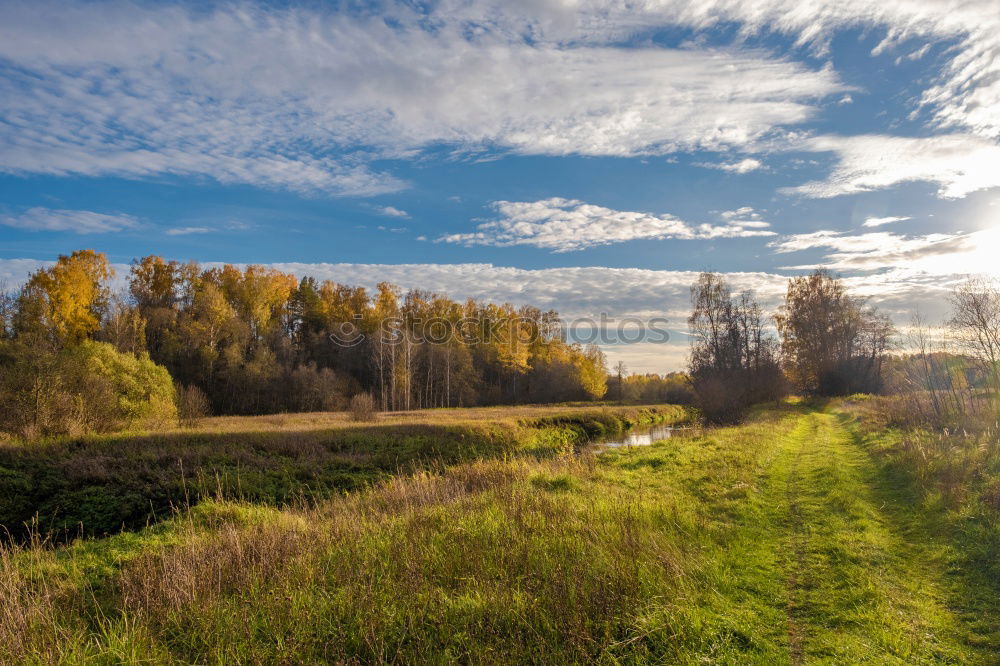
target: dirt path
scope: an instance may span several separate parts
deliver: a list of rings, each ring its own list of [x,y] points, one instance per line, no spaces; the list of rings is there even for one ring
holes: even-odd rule
[[[786,610],[788,625],[788,638],[792,664],[802,664],[804,660],[804,628],[802,624],[803,613],[807,603],[807,594],[802,579],[808,574],[805,565],[805,538],[803,532],[803,517],[799,499],[801,491],[799,466],[806,439],[799,436],[797,450],[792,453],[792,460],[786,481],[785,500],[787,504],[789,537],[787,547],[787,565],[788,573],[786,588],[788,600]]]
[[[665,630],[678,647],[669,654],[669,663],[784,664],[1000,664],[1000,648],[994,628],[1000,605],[988,597],[993,587],[967,582],[961,558],[953,556],[960,546],[932,528],[933,514],[901,479],[892,477],[852,430],[849,420],[839,412],[789,405],[764,412],[739,427],[714,428],[687,439],[679,437],[647,453],[640,451],[618,453],[616,465],[634,474],[633,483],[655,483],[690,515],[685,524],[696,526],[686,535],[685,548],[691,559],[690,575],[674,597],[663,600]]]
[[[826,661],[841,663],[988,663],[989,658],[961,642],[960,620],[951,610],[947,593],[942,584],[944,573],[925,544],[908,542],[904,531],[884,509],[874,464],[834,415],[820,412],[804,413],[794,430],[783,440],[764,486],[764,505],[770,509],[771,523],[765,529],[769,546],[778,549],[777,565],[785,581],[788,657],[792,664]]]

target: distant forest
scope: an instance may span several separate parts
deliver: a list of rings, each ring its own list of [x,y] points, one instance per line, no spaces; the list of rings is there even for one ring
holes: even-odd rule
[[[86,249],[60,258],[53,267],[35,272],[17,293],[5,295],[1,311],[3,340],[1,361],[6,408],[9,422],[29,413],[44,415],[34,427],[40,434],[67,429],[57,423],[87,391],[100,373],[82,367],[109,366],[107,344],[117,353],[164,367],[177,386],[179,406],[217,414],[251,414],[342,409],[352,395],[370,394],[379,410],[590,400],[604,397],[609,387],[604,355],[597,347],[564,342],[556,312],[525,306],[452,300],[442,295],[380,283],[375,291],[306,278],[259,266],[210,268],[148,256],[132,262],[126,294],[111,294],[109,284],[114,272],[104,255]],[[629,394],[649,393],[650,378],[637,379]],[[105,371],[113,385],[128,381]]]
[[[691,352],[686,373],[630,375],[621,363],[610,373],[598,346],[566,343],[558,313],[528,306],[452,300],[443,295],[380,283],[374,292],[259,266],[209,268],[149,256],[133,261],[124,293],[111,293],[112,268],[103,254],[82,249],[31,275],[19,291],[0,295],[0,433],[28,438],[173,424],[207,415],[341,410],[360,400],[368,413],[440,407],[598,400],[691,404],[709,421],[738,422],[752,404],[782,399],[788,392],[825,396],[951,388],[951,406],[932,405],[941,420],[966,411],[959,391],[997,384],[1000,344],[996,340],[1000,293],[992,283],[972,279],[952,292],[954,315],[948,325],[965,356],[952,355],[946,346],[932,350],[919,319],[907,344],[919,352],[888,363],[890,352],[899,347],[898,333],[889,318],[848,292],[842,280],[824,271],[790,279],[783,305],[773,314],[765,313],[751,292],[734,293],[721,275],[703,272],[691,288]]]

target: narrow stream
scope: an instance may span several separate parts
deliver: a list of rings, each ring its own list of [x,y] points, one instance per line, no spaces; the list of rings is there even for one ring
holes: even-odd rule
[[[590,444],[593,449],[603,449],[642,446],[648,446],[657,441],[671,438],[678,427],[661,424],[647,427],[636,428],[624,433],[618,434],[603,440],[597,440]]]

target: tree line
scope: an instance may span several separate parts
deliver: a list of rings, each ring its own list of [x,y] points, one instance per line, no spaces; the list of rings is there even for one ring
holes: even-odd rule
[[[735,293],[720,274],[702,273],[691,289],[691,347],[687,373],[629,375],[622,363],[609,375],[600,349],[565,342],[558,313],[527,306],[452,300],[443,295],[381,283],[372,291],[252,265],[205,268],[152,255],[132,261],[124,293],[111,293],[112,268],[103,254],[81,249],[32,274],[18,292],[0,294],[0,430],[27,437],[106,430],[133,425],[151,426],[201,414],[250,414],[341,409],[360,395],[379,411],[500,404],[608,400],[695,404],[710,422],[738,421],[752,404],[780,399],[791,392],[824,396],[882,392],[887,388],[949,386],[955,403],[976,399],[975,387],[1000,388],[1000,291],[989,281],[973,280],[954,290],[951,328],[966,355],[929,352],[926,337],[916,340],[916,353],[888,360],[897,334],[889,318],[847,291],[843,281],[823,270],[789,280],[783,305],[769,317],[750,291]],[[935,413],[954,413],[959,407],[942,408],[934,396]]]
[[[419,290],[404,291],[386,282],[373,291],[290,274],[261,266],[206,268],[150,255],[132,262],[125,294],[112,294],[109,285],[114,271],[103,254],[84,249],[59,258],[53,267],[34,272],[18,293],[5,296],[0,311],[0,332],[3,336],[0,369],[5,404],[25,406],[33,389],[44,386],[54,401],[90,402],[78,382],[69,381],[63,360],[68,350],[108,348],[166,369],[177,386],[181,409],[201,407],[222,415],[341,409],[354,394],[370,394],[381,411],[530,402],[558,402],[602,398],[608,388],[604,356],[597,347],[564,342],[557,313],[527,306],[452,300],[442,295]],[[35,425],[42,435],[69,430],[54,417],[49,425]],[[34,412],[46,412],[41,398],[36,399]]]
[[[883,388],[883,365],[893,345],[895,330],[889,318],[848,292],[842,281],[821,269],[810,275],[790,279],[783,304],[772,318],[766,315],[750,290],[735,294],[721,275],[703,272],[691,289],[692,312],[688,322],[693,344],[688,369],[696,403],[709,421],[726,422],[738,421],[751,404],[780,399],[793,390],[806,394],[826,396],[881,392]]]

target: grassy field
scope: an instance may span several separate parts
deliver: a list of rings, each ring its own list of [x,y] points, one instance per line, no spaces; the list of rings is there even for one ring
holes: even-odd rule
[[[29,544],[0,550],[0,663],[104,662],[109,663],[731,663],[997,663],[1000,657],[1000,584],[995,573],[999,507],[991,504],[998,445],[991,438],[950,457],[971,468],[964,493],[943,493],[954,474],[932,456],[909,454],[920,435],[874,426],[861,404],[800,405],[761,410],[745,426],[688,432],[648,447],[573,455],[565,447],[522,445],[522,455],[485,456],[389,477],[360,492],[295,507],[210,499],[147,529],[52,548]],[[511,413],[512,428],[584,428],[564,411]]]
[[[431,410],[383,414],[375,423],[353,423],[345,413],[319,413],[202,419],[195,427],[155,433],[128,433],[44,442],[0,443],[0,523],[16,540],[25,540],[32,530],[64,540],[81,535],[105,535],[136,528],[170,517],[176,507],[193,505],[205,497],[277,505],[312,502],[359,489],[389,477],[476,459],[523,455],[544,455],[571,449],[583,442],[641,424],[684,421],[689,415],[682,408],[667,405],[643,407],[562,405],[558,406]]]

